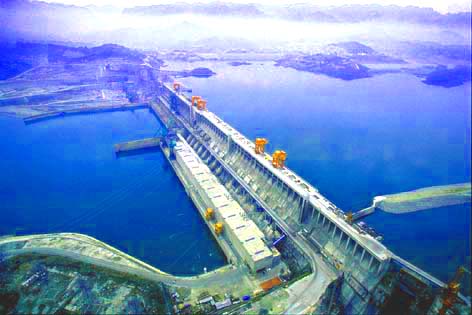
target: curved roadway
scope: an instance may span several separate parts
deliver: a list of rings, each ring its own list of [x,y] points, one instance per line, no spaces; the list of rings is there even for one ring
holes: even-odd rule
[[[198,288],[216,285],[224,285],[229,283],[242,281],[244,272],[238,268],[234,267],[224,267],[205,274],[194,276],[174,276],[166,273],[143,269],[147,267],[143,262],[143,266],[135,267],[120,264],[112,261],[85,255],[65,249],[45,247],[27,247],[29,248],[12,249],[0,251],[5,259],[10,259],[20,255],[33,254],[59,256],[98,266],[120,272],[136,275],[151,281],[164,283],[168,285],[192,288]],[[14,239],[9,242],[0,242],[0,244],[4,244],[21,241],[28,238],[22,236],[21,240]],[[119,256],[129,261],[128,255],[117,251]],[[90,243],[83,240],[77,240],[96,246],[97,244]],[[34,235],[33,239],[39,237]],[[57,235],[52,237],[58,237]]]

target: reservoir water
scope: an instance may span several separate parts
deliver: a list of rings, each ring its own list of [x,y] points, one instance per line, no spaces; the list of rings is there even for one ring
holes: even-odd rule
[[[210,78],[187,78],[180,80],[208,100],[209,108],[250,138],[265,137],[269,139],[268,152],[281,148],[288,153],[287,165],[314,185],[323,194],[345,211],[362,209],[370,204],[374,196],[399,192],[434,185],[443,185],[470,181],[471,139],[470,84],[448,89],[423,84],[418,78],[405,74],[389,74],[361,80],[345,81],[274,66],[270,63],[257,63],[247,66],[234,67],[223,63],[170,63],[169,69],[190,69],[200,66],[208,66],[218,74]],[[177,274],[197,274],[206,267],[210,270],[222,265],[224,257],[160,151],[115,159],[112,146],[116,143],[155,135],[161,127],[155,118],[146,110],[68,117],[25,126],[21,120],[0,116],[0,200],[0,235],[57,232],[78,232],[88,234],[119,248],[165,271]],[[384,235],[384,243],[396,253],[444,280],[450,278],[458,264],[470,265],[470,204],[399,215],[378,212],[364,220]]]
[[[188,69],[205,66],[216,72],[215,76],[208,78],[186,78],[180,80],[193,89],[193,93],[207,98],[210,109],[250,138],[265,137],[269,139],[268,152],[281,148],[288,153],[287,165],[315,186],[328,198],[345,211],[361,209],[370,205],[374,196],[401,192],[428,186],[470,182],[471,158],[471,83],[450,89],[423,84],[419,78],[406,74],[388,74],[360,80],[346,81],[275,66],[271,63],[256,63],[246,66],[233,67],[225,63],[176,63],[169,63],[169,69]],[[470,204],[462,206],[434,209],[416,213],[394,215],[378,212],[365,220],[384,236],[384,243],[397,254],[408,259],[443,280],[449,280],[460,263],[470,267]]]
[[[116,158],[113,149],[115,143],[153,136],[160,132],[162,127],[154,116],[146,108],[130,112],[113,112],[90,115],[73,116],[45,121],[25,126],[21,119],[0,116],[0,178],[0,235],[11,234],[22,235],[26,234],[60,232],[75,232],[87,234],[118,248],[166,272],[181,275],[202,274],[204,266],[210,271],[225,264],[225,259],[216,242],[165,158],[160,151]]]

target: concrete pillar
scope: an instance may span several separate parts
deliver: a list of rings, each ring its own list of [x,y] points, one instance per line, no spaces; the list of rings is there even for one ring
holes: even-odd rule
[[[344,234],[345,233],[341,230],[340,236],[338,241],[338,245],[341,245],[343,236]]]
[[[358,244],[355,240],[353,240],[355,243],[354,248],[352,254],[355,258],[355,255]]]
[[[363,249],[361,256],[360,262],[362,263],[364,256],[366,252],[366,251],[367,250]]]
[[[382,264],[379,260],[379,266],[376,273],[378,274],[378,272],[379,274],[382,268]]]
[[[337,226],[333,223],[334,226],[332,236],[330,237],[334,238],[337,228]]]
[[[369,262],[368,269],[369,271],[373,262],[374,257],[375,256],[371,255],[371,258]]]
[[[298,211],[298,223],[302,223],[302,221],[305,210],[306,209],[302,208]]]
[[[351,239],[348,234],[347,237],[348,235],[345,247],[345,250],[347,250]]]
[[[233,148],[232,141],[232,137],[229,135],[227,138],[227,152],[230,153],[234,150],[231,149]]]

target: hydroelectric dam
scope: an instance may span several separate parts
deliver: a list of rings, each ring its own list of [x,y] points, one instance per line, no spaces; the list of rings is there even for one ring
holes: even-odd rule
[[[448,285],[392,253],[381,241],[380,237],[366,225],[356,223],[351,213],[345,213],[322,195],[317,189],[287,167],[285,163],[288,154],[282,150],[276,150],[272,155],[265,152],[266,139],[260,138],[251,141],[208,109],[206,101],[200,96],[191,95],[177,82],[159,82],[155,99],[148,104],[150,108],[166,127],[167,133],[158,139],[148,140],[145,145],[160,146],[182,184],[225,254],[230,264],[245,268],[254,275],[270,273],[275,276],[284,268],[309,273],[300,291],[285,313],[309,313],[322,307],[328,312],[352,314],[378,314],[393,290],[392,279],[404,290],[414,295],[425,287],[447,292]],[[437,295],[438,302],[428,309],[428,314],[446,314],[445,295]],[[470,301],[456,291],[453,298],[470,308]],[[130,151],[135,144],[140,150],[144,143],[131,144]]]

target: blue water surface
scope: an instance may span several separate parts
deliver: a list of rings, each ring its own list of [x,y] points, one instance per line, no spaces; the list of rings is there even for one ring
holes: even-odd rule
[[[418,78],[407,74],[389,74],[361,80],[345,81],[274,66],[270,63],[255,63],[249,66],[233,67],[223,63],[170,64],[171,69],[208,66],[218,74],[208,79],[186,78],[181,81],[208,100],[209,108],[250,138],[265,137],[269,139],[268,151],[283,149],[288,153],[288,166],[313,184],[327,197],[344,210],[356,210],[369,206],[374,196],[436,185],[451,184],[470,181],[471,142],[470,137],[470,84],[448,89],[423,84]],[[113,156],[112,145],[117,142],[153,135],[161,126],[145,111],[70,117],[28,126],[12,118],[0,117],[0,173],[5,176],[0,182],[1,212],[6,214],[0,222],[0,234],[20,234],[56,231],[75,231],[90,234],[127,251],[169,272],[184,274],[200,272],[205,266],[211,269],[224,263],[222,255],[160,152],[117,159]],[[379,212],[365,220],[385,236],[384,243],[400,256],[407,258],[445,281],[451,277],[457,265],[470,262],[470,206],[458,206],[396,216]],[[99,209],[98,214],[87,216],[89,209]]]
[[[113,149],[115,143],[153,136],[161,132],[162,127],[154,115],[146,109],[132,111],[103,113],[90,115],[73,116],[26,125],[20,119],[0,116],[0,201],[0,235],[11,234],[23,235],[36,233],[75,232],[87,234],[110,244],[167,272],[181,275],[202,273],[205,266],[209,271],[225,264],[224,256],[162,153],[157,151],[144,154],[116,158]]]
[[[209,108],[250,138],[265,137],[269,139],[268,152],[283,148],[288,154],[287,165],[315,186],[328,198],[345,211],[356,211],[370,205],[374,196],[400,192],[429,186],[470,182],[471,158],[471,83],[457,87],[447,88],[425,85],[417,77],[406,74],[389,74],[353,81],[346,81],[275,66],[271,63],[254,63],[248,66],[234,67],[224,63],[171,63],[168,68],[177,69],[206,66],[218,74],[208,79],[188,78],[180,80],[193,89],[194,94],[207,98]],[[385,243],[399,255],[411,259],[415,262],[443,280],[450,278],[459,264],[469,265],[470,259],[470,206],[434,210],[399,216],[377,213],[367,222],[385,236]],[[430,263],[433,256],[437,263]]]

